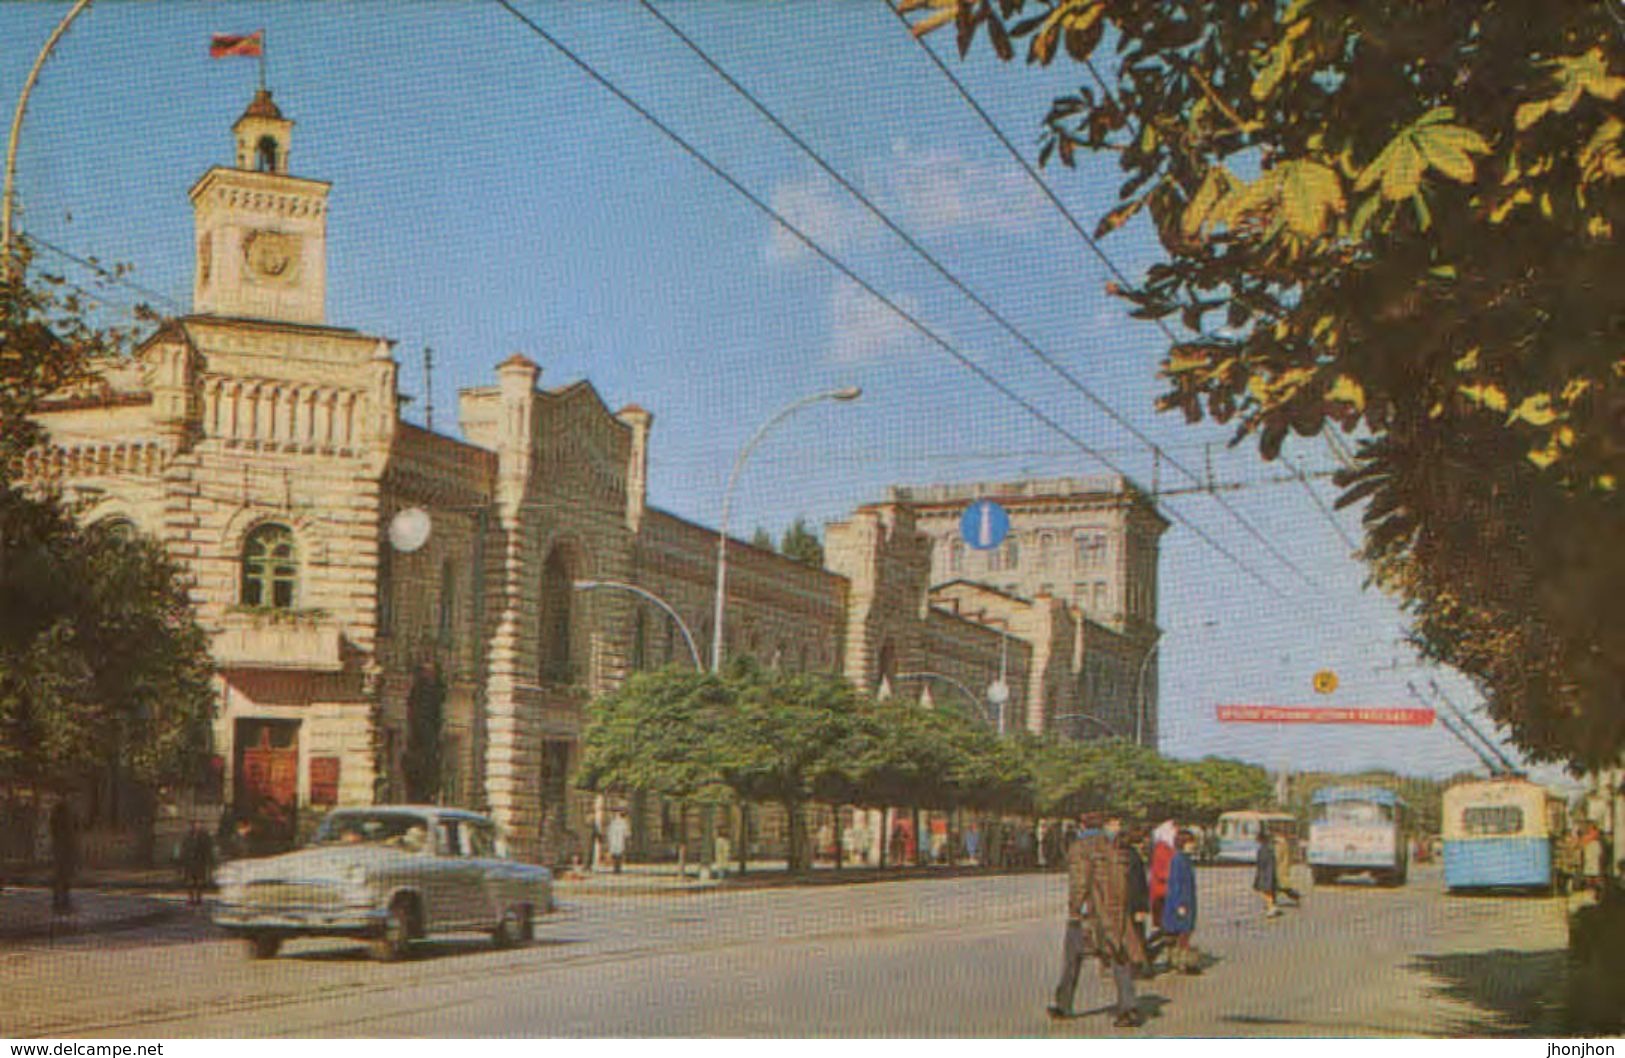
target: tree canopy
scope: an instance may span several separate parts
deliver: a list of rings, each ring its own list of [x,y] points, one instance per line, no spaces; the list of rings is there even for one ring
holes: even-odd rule
[[[916,34],[952,26],[963,55],[983,36],[998,58],[1047,65],[1066,55],[1087,83],[1052,103],[1042,120],[1039,159],[1075,167],[1086,155],[1115,156],[1125,178],[1094,234],[1104,236],[1137,218],[1149,221],[1163,253],[1139,279],[1108,287],[1132,305],[1132,315],[1177,326],[1163,362],[1161,407],[1229,424],[1273,460],[1291,436],[1312,437],[1331,427],[1357,440],[1339,502],[1364,503],[1365,553],[1375,581],[1402,600],[1422,652],[1474,679],[1496,718],[1531,756],[1595,765],[1625,750],[1625,622],[1610,619],[1625,588],[1625,515],[1619,490],[1625,443],[1625,255],[1614,232],[1625,220],[1625,36],[1606,5],[1494,0],[1460,4],[1397,0],[903,0]]]
[[[784,806],[791,826],[791,870],[801,865],[802,807],[811,802],[1056,816],[1109,807],[1139,819],[1166,816],[1210,822],[1221,811],[1263,804],[1272,792],[1264,769],[1226,760],[1174,761],[1126,740],[1079,742],[1026,736],[999,738],[982,719],[892,698],[874,702],[835,674],[787,674],[740,661],[721,676],[675,667],[636,675],[619,689],[589,703],[578,786],[595,791],[646,791],[681,801],[772,801]]]
[[[46,273],[29,280],[26,244],[11,261],[0,261],[0,781],[67,788],[111,767],[153,784],[200,778],[215,701],[208,638],[196,622],[185,577],[157,543],[120,524],[81,525],[59,496],[36,483],[26,489],[18,476],[21,458],[44,439],[31,414],[45,395],[88,383],[94,366],[119,356],[129,334],[86,322],[96,307],[93,297]]]

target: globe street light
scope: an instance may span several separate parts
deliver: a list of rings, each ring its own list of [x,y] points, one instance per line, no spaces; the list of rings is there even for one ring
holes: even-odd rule
[[[787,405],[760,426],[741,449],[733,465],[724,494],[719,532],[711,665],[713,671],[720,671],[723,653],[729,518],[733,492],[744,464],[750,453],[770,429],[803,407],[825,400],[848,402],[858,399],[862,392],[861,387],[851,386],[806,396]]]
[[[682,635],[696,670],[705,671],[697,647],[689,628],[672,606],[656,594],[631,584],[617,581],[589,580],[577,580],[571,585],[575,590],[582,591],[598,589],[609,589],[629,592],[647,600],[658,606],[672,618]]]

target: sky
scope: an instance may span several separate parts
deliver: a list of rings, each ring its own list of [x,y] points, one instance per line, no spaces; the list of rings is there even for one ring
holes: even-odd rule
[[[1099,474],[1109,468],[977,376],[813,252],[495,3],[102,3],[84,13],[58,46],[31,98],[17,156],[18,226],[70,254],[133,265],[131,280],[165,300],[115,288],[115,314],[144,299],[167,313],[190,308],[193,227],[186,190],[209,166],[232,164],[230,128],[257,87],[255,60],[208,58],[209,34],[266,31],[268,84],[293,129],[291,173],[330,182],[327,322],[395,339],[410,419],[423,416],[423,347],[434,348],[435,427],[454,434],[455,390],[494,383],[493,366],[516,351],[540,363],[546,387],[587,378],[612,409],[635,402],[654,413],[649,501],[701,524],[716,525],[730,464],[753,430],[794,398],[842,385],[862,386],[859,402],[814,404],[774,429],[748,462],[733,503],[733,531],[837,520],[893,485]],[[1443,728],[1321,728],[1218,723],[1217,704],[1413,705],[1405,681],[1436,679],[1459,704],[1478,701],[1460,677],[1418,665],[1396,605],[1373,589],[1332,523],[1358,540],[1358,508],[1326,515],[1286,465],[1263,462],[1251,441],[1231,448],[1231,429],[1154,410],[1164,336],[1106,293],[1107,268],[1001,146],[880,0],[760,5],[655,0],[663,14],[974,291],[1183,466],[1231,488],[1220,493],[1297,571],[1277,559],[1210,495],[1191,491],[1162,499],[1180,518],[1163,538],[1160,571],[1161,749],[1176,756],[1228,755],[1270,766],[1343,770],[1378,767],[1442,777],[1478,764]],[[515,1],[523,12],[902,309],[1142,486],[1193,486],[997,326],[889,233],[641,6]],[[961,62],[947,33],[927,38],[1029,162],[1049,100],[1081,83],[1080,67],[996,63],[981,47]],[[33,58],[67,4],[0,4],[0,107],[10,116]],[[1046,183],[1088,230],[1112,204],[1121,176],[1110,158],[1045,170]],[[1100,244],[1119,269],[1135,278],[1159,253],[1149,226],[1135,221]],[[1313,475],[1337,466],[1323,439],[1290,439],[1285,456]],[[40,262],[89,285],[86,270],[45,252]],[[1337,673],[1338,690],[1317,695],[1310,681],[1323,668]],[[1309,484],[1329,509],[1336,491],[1324,475]]]

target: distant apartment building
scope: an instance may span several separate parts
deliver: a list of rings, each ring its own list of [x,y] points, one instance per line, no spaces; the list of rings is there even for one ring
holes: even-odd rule
[[[1153,649],[1160,635],[1157,613],[1159,540],[1169,524],[1147,494],[1121,475],[958,484],[892,487],[888,499],[913,508],[919,530],[932,540],[931,582],[937,595],[945,585],[961,582],[987,587],[1005,598],[1064,609],[1077,626],[1073,686],[1044,695],[1042,720],[1034,716],[1028,725],[1035,730],[1063,730],[1082,736],[1113,733],[1156,745],[1158,667]],[[1010,515],[1010,532],[999,546],[986,551],[972,547],[963,538],[959,522],[968,504],[984,497],[998,502]]]

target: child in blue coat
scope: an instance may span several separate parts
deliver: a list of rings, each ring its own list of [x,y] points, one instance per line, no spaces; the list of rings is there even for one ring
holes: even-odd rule
[[[1190,945],[1191,935],[1196,925],[1197,897],[1194,863],[1196,844],[1194,834],[1183,830],[1177,837],[1177,850],[1170,864],[1167,894],[1163,904],[1161,926],[1173,947],[1170,964],[1185,974],[1200,974],[1198,954]]]

